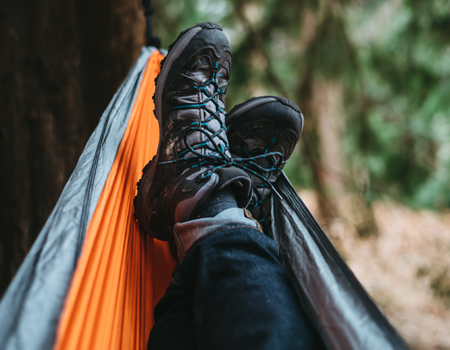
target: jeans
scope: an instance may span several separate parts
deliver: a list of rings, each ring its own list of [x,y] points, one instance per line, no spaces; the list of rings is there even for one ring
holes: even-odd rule
[[[156,350],[233,349],[325,349],[319,336],[301,307],[296,294],[279,260],[275,242],[261,232],[258,225],[252,220],[243,218],[241,214],[240,218],[227,220],[226,216],[197,220],[203,237],[188,250],[184,258],[174,272],[172,280],[165,294],[154,309],[155,324],[149,338],[148,349]],[[205,225],[201,225],[202,220],[215,220],[221,220],[221,227],[211,225],[212,230],[205,229]],[[179,233],[186,226],[190,230],[195,229],[192,225],[193,221],[174,227]],[[239,210],[242,214],[242,209],[228,209],[229,213],[233,210]]]

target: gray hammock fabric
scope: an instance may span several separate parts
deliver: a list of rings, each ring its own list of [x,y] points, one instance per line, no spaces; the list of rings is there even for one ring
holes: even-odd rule
[[[272,234],[277,244],[282,262],[295,288],[303,307],[318,330],[330,350],[347,350],[351,349],[366,350],[402,350],[408,348],[375,303],[366,292],[298,195],[283,172],[275,184],[275,188],[281,196],[272,195]]]
[[[51,350],[54,344],[58,322],[68,290],[84,240],[87,227],[91,219],[112,166],[124,134],[146,64],[155,48],[143,48],[142,53],[101,118],[99,124],[90,138],[52,213],[6,292],[0,304],[0,350]]]

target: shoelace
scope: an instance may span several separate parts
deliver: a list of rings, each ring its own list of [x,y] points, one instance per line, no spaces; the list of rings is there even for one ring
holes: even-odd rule
[[[216,75],[217,73],[213,70],[212,79],[207,81],[200,85],[194,87],[195,89],[202,90],[207,98],[200,103],[189,104],[173,107],[174,110],[193,109],[203,109],[211,115],[202,122],[193,122],[190,127],[184,130],[184,140],[187,147],[184,151],[180,152],[177,159],[172,161],[162,162],[160,164],[182,163],[198,159],[198,163],[192,165],[192,168],[204,165],[209,165],[210,167],[200,175],[199,180],[205,179],[210,176],[216,171],[221,168],[228,167],[234,165],[233,159],[225,153],[229,150],[229,145],[227,139],[220,135],[228,130],[220,118],[220,114],[224,115],[225,111],[219,106],[216,96],[220,97],[225,92],[219,87]],[[202,142],[191,145],[188,140],[188,136],[195,132],[199,132],[206,136],[207,141]],[[220,128],[216,131],[210,129],[209,124],[214,119],[220,123]],[[215,105],[216,109],[215,111],[207,107],[209,100]],[[214,86],[214,93],[209,93],[207,87],[211,84]],[[198,152],[202,149],[207,149],[211,151],[210,155]],[[190,152],[194,155],[188,158],[183,156]],[[217,143],[216,138],[221,140],[223,143]],[[218,70],[218,61],[215,67]]]
[[[262,155],[256,156],[251,156],[249,155],[245,158],[234,158],[235,165],[254,175],[264,181],[259,186],[253,185],[254,190],[252,195],[252,199],[249,205],[255,208],[264,206],[265,202],[262,195],[262,191],[265,187],[271,189],[277,196],[281,197],[272,184],[268,179],[271,174],[276,171],[281,171],[283,163],[281,152],[268,152],[271,145],[273,145],[276,139],[273,139],[270,145],[265,150]],[[255,162],[257,159],[265,158],[269,159],[271,163],[271,167],[264,167]],[[271,213],[267,213],[259,222],[263,223]],[[277,162],[275,155],[279,157]]]
[[[187,148],[178,154],[178,158],[174,160],[160,163],[161,165],[168,164],[181,163],[196,160],[199,162],[192,165],[192,168],[204,165],[209,165],[209,168],[199,176],[199,180],[205,179],[221,168],[235,166],[253,174],[257,177],[263,180],[263,185],[259,187],[267,187],[274,191],[281,199],[281,197],[267,178],[274,171],[281,170],[282,156],[280,152],[268,152],[270,146],[265,150],[264,154],[257,156],[251,156],[244,158],[232,158],[225,153],[230,151],[228,140],[220,135],[223,131],[227,132],[227,128],[220,118],[220,113],[225,114],[225,112],[219,105],[215,97],[224,94],[224,91],[220,89],[216,77],[217,72],[213,72],[212,79],[205,82],[202,85],[194,86],[194,89],[203,90],[207,98],[200,103],[187,104],[173,107],[174,110],[193,109],[202,108],[211,115],[202,122],[193,122],[190,127],[185,129],[183,137]],[[195,132],[199,132],[205,135],[208,140],[207,142],[202,142],[191,145],[188,140],[188,136]],[[271,157],[272,166],[269,168],[265,168],[254,162],[261,158],[267,158]],[[263,205],[262,196],[261,192],[257,189],[254,207]],[[215,118],[220,124],[220,128],[216,131],[211,130],[208,124]],[[206,104],[210,101],[215,105],[216,111],[209,109]],[[211,84],[215,87],[214,91],[211,95],[206,88]],[[209,155],[198,152],[202,149],[207,149],[211,151]],[[188,158],[183,156],[190,152],[194,155]],[[216,143],[216,138],[220,139],[223,143]],[[279,156],[279,161],[275,163],[275,156]],[[215,68],[218,69],[218,61]],[[274,143],[275,139],[271,142]]]

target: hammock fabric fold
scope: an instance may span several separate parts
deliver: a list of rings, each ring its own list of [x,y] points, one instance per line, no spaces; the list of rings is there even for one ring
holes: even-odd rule
[[[146,163],[155,155],[159,140],[159,126],[153,115],[154,78],[158,75],[164,54],[152,47],[146,47],[108,107],[87,144],[72,175],[67,183],[55,208],[0,303],[0,347],[5,350],[146,349],[146,343],[153,324],[153,308],[167,288],[175,263],[170,254],[167,243],[158,241],[141,233],[133,214],[133,199],[136,193],[136,184]],[[296,289],[300,301],[330,349],[354,350],[391,349],[407,349],[402,340],[362,287],[291,186],[284,174],[275,185],[282,198],[272,197],[272,233],[278,245],[281,259]]]
[[[153,323],[153,308],[164,293],[169,283],[172,270],[174,266],[167,244],[140,233],[138,225],[133,215],[133,199],[136,194],[136,182],[140,179],[143,167],[156,153],[159,140],[159,129],[157,120],[153,116],[154,105],[152,97],[154,93],[154,80],[159,73],[160,61],[165,57],[157,51],[153,52],[143,74],[131,112],[126,130],[95,211],[87,231],[84,246],[70,288],[59,325],[55,350],[98,349],[144,349]]]
[[[54,210],[1,301],[0,308],[0,348],[7,350],[80,349],[144,349],[153,322],[153,308],[164,292],[169,282],[174,263],[166,243],[158,241],[140,233],[133,215],[133,199],[136,193],[136,183],[140,178],[142,169],[156,152],[159,139],[158,125],[153,113],[154,78],[159,74],[161,60],[165,57],[155,48],[144,48],[138,60],[105,112],[85,149]]]
[[[354,349],[403,350],[409,349],[359,282],[308,209],[298,195],[283,172],[275,185],[277,192],[281,194],[281,198],[274,195],[271,199],[272,233],[277,244],[281,260],[297,292],[300,302],[311,320],[322,336],[329,349],[342,350]]]

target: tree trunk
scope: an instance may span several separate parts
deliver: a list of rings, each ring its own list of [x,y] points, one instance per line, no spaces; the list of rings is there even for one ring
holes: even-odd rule
[[[2,295],[22,262],[53,208],[99,118],[135,60],[144,41],[145,22],[140,0],[116,0],[108,1],[90,0],[46,1],[42,0],[30,1],[18,0],[0,2],[0,160],[1,164],[0,181],[1,194],[0,221],[0,295]]]
[[[345,196],[344,169],[343,153],[341,148],[342,134],[344,123],[342,103],[343,103],[342,88],[339,83],[331,80],[317,80],[313,82],[312,93],[312,99],[314,114],[317,119],[317,131],[320,142],[321,168],[320,176],[322,177],[321,182],[324,186],[324,193],[333,204],[335,212],[339,206],[339,201]],[[336,211],[334,215],[339,214]],[[333,218],[325,218],[329,220]]]
[[[351,176],[346,172],[347,168],[341,144],[345,130],[345,118],[343,108],[343,89],[339,82],[331,80],[321,80],[313,82],[312,93],[312,105],[317,124],[317,130],[320,147],[320,166],[315,179],[322,185],[319,193],[319,205],[324,226],[330,227],[335,217],[345,218],[347,222],[353,225],[359,237],[366,238],[378,233],[373,211],[371,207],[363,197],[369,177],[366,169],[359,169],[359,176],[353,177],[360,179],[361,184],[357,184],[357,190],[349,193],[347,181]]]

